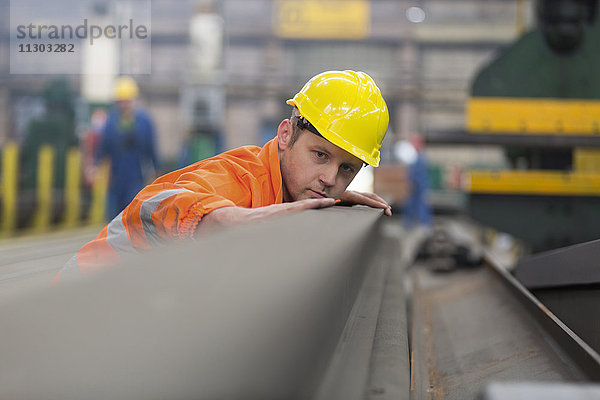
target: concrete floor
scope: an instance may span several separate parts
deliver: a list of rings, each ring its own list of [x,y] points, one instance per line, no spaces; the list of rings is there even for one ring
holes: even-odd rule
[[[68,259],[84,244],[95,237],[102,227],[89,227],[74,230],[50,233],[42,235],[34,235],[0,240],[0,305],[15,297],[48,285],[52,278]]]

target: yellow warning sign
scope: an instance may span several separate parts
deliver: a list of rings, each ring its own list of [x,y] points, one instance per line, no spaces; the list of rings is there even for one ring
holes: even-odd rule
[[[273,26],[275,34],[281,38],[298,39],[359,39],[367,37],[370,32],[370,4],[368,0],[278,0],[274,2],[273,17]]]

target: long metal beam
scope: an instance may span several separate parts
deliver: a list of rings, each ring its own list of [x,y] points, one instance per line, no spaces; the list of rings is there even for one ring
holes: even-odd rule
[[[99,273],[89,279],[52,288],[0,306],[0,398],[59,399],[188,399],[281,399],[310,398],[316,395],[369,268],[370,249],[375,248],[381,212],[362,208],[336,208],[311,211],[218,233],[130,260],[127,265]]]

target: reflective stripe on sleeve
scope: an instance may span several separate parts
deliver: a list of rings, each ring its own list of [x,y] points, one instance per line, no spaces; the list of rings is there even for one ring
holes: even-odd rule
[[[137,252],[131,243],[127,235],[127,232],[122,220],[123,212],[122,212],[117,216],[109,223],[107,231],[107,236],[106,240],[109,245],[118,253],[135,253]]]
[[[169,189],[171,190],[166,190],[144,201],[141,206],[140,211],[140,217],[143,229],[147,239],[148,244],[152,247],[155,247],[163,243],[163,239],[158,234],[156,228],[152,219],[152,215],[162,201],[173,195],[190,190],[184,189]]]
[[[69,259],[59,271],[60,275],[60,279],[62,282],[75,280],[81,278],[81,272],[78,266],[77,255],[75,254]]]

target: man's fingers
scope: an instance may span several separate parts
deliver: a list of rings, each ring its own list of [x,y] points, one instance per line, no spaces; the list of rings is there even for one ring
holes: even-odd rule
[[[370,197],[368,198],[376,199],[380,198],[377,194],[369,192],[355,192],[363,196]]]
[[[382,208],[386,209],[385,214],[391,216],[391,206],[382,198],[376,194],[374,193],[361,193],[363,194],[382,205],[381,209]]]
[[[361,194],[365,195],[370,198],[386,204],[388,203],[383,199],[383,198],[378,195],[374,193],[366,193],[366,192]]]
[[[373,207],[382,208],[386,208],[390,206],[382,199],[378,197],[380,196],[375,197],[369,196],[366,194],[361,193],[362,200],[362,204],[364,204]]]
[[[360,195],[365,196],[379,203],[389,206],[387,202],[381,197],[378,195],[374,193],[363,192],[359,192]]]
[[[384,213],[389,216],[392,216],[391,206],[382,198],[376,194],[372,193],[364,192],[346,191],[342,196],[342,200],[348,202],[352,204],[360,204],[368,206],[375,208],[379,208],[384,209]]]

